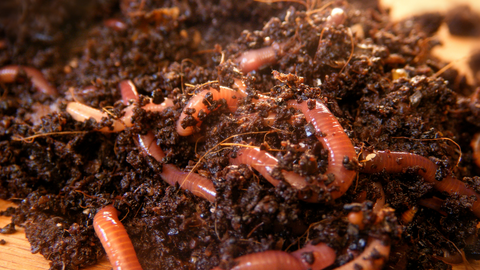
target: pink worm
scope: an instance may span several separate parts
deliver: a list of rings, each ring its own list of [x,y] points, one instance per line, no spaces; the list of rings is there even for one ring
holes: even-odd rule
[[[122,98],[123,104],[128,105],[129,100],[133,100],[138,101],[139,97],[139,95],[137,91],[135,86],[131,80],[123,80],[119,82],[118,87],[120,91]]]
[[[137,257],[131,241],[124,227],[118,218],[118,211],[113,206],[109,205],[104,207],[95,215],[93,223],[94,229],[102,244],[106,252],[113,269],[118,270],[131,270],[142,269]]]
[[[244,73],[247,73],[254,70],[258,70],[260,68],[268,65],[273,64],[277,61],[277,55],[281,49],[281,45],[277,43],[274,43],[270,46],[258,49],[251,50],[243,52],[240,57],[237,58],[236,61],[239,65],[240,70]]]
[[[390,244],[385,244],[380,240],[371,238],[367,246],[363,252],[359,256],[353,260],[335,269],[336,270],[354,270],[358,269],[367,270],[380,270],[388,259],[390,251]]]
[[[432,161],[425,157],[410,153],[404,152],[376,151],[372,153],[365,153],[363,154],[365,162],[363,169],[360,170],[365,173],[376,173],[380,172],[395,173],[402,173],[409,168],[420,168],[416,172],[428,182],[433,183],[435,188],[440,191],[450,194],[455,194],[471,196],[475,196],[476,200],[473,204],[471,210],[477,217],[480,217],[480,195],[473,190],[467,187],[465,183],[457,179],[450,175],[438,182],[435,178],[437,167]]]
[[[441,199],[436,197],[431,197],[433,198],[427,198],[419,200],[418,203],[420,205],[434,210],[438,212],[444,216],[447,216],[447,213],[441,209],[444,202],[445,201]]]
[[[50,85],[43,75],[40,71],[34,68],[25,66],[15,65],[10,65],[12,66],[7,66],[0,68],[0,82],[7,83],[13,83],[17,78],[19,74],[20,70],[23,70],[30,79],[34,88],[45,94],[50,95],[56,95],[57,93],[56,89]]]
[[[181,171],[179,168],[172,164],[163,164],[162,171],[160,174],[163,180],[173,186],[178,183],[182,189],[189,190],[195,195],[208,200],[213,203],[216,195],[216,191],[212,182],[212,181],[196,173]],[[139,147],[143,152],[145,154],[153,157],[160,163],[165,156],[162,149],[156,144],[154,134],[150,132],[145,135],[138,135],[137,141]]]
[[[240,256],[233,261],[237,264],[230,270],[262,270],[266,269],[285,270],[305,270],[309,269],[316,270],[324,269],[334,263],[336,256],[335,251],[323,243],[321,243],[314,246],[314,245],[309,244],[303,248],[290,254],[284,251],[272,250]],[[305,261],[303,254],[305,253],[309,253],[313,255],[313,263],[311,264]],[[221,268],[217,267],[212,270],[221,270]]]
[[[91,118],[93,118],[97,123],[101,122],[102,118],[109,118],[109,115],[105,112],[102,111],[83,104],[79,102],[70,102],[67,104],[66,111],[77,121],[82,122]],[[108,127],[103,127],[97,131],[113,133],[114,132],[119,132],[125,129],[125,128],[133,126],[131,119],[133,115],[133,110],[136,106],[133,104],[124,109],[124,115],[117,119],[112,119],[113,123],[112,128]],[[163,103],[159,104],[149,103],[141,108],[147,111],[161,111],[169,107],[173,107],[173,101],[170,99],[166,99]]]
[[[198,117],[198,114],[201,110],[207,114],[211,112],[208,108],[208,101],[204,99],[207,95],[211,95],[213,101],[217,101],[222,99],[226,100],[228,108],[232,112],[236,111],[238,104],[238,99],[246,96],[241,92],[225,87],[221,86],[219,90],[212,88],[207,89],[202,91],[191,98],[187,104],[182,112],[178,121],[177,120],[176,129],[180,136],[188,136],[194,133],[194,128],[190,126],[183,128],[181,122],[187,117],[186,110],[190,109],[194,109],[195,111],[192,115],[197,122],[197,126],[200,126],[202,122]]]
[[[247,147],[241,149],[237,151],[235,158],[230,158],[230,162],[237,165],[241,164],[245,164],[249,165],[263,175],[267,181],[269,181],[272,185],[277,186],[280,181],[272,177],[271,174],[273,170],[278,164],[278,160],[273,156],[267,152],[258,148],[253,148]],[[305,178],[291,171],[287,171],[283,170],[282,173],[286,181],[293,187],[297,189],[302,189],[306,187],[306,183]]]
[[[315,101],[315,107],[309,110],[308,102],[306,101],[299,103],[291,99],[287,104],[291,107],[301,110],[305,116],[307,121],[314,126],[317,138],[325,148],[329,150],[328,159],[328,163],[326,175],[334,175],[334,181],[330,186],[338,188],[338,190],[334,190],[330,193],[333,199],[339,198],[341,196],[348,190],[356,175],[356,171],[345,168],[344,163],[353,162],[356,158],[356,153],[352,144],[349,138],[336,118],[328,109],[325,104],[319,101]]]

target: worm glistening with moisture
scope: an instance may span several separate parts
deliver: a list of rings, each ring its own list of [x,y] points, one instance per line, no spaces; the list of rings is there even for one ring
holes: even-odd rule
[[[419,168],[416,172],[425,179],[425,181],[432,183],[437,190],[446,192],[449,194],[457,194],[461,195],[474,196],[476,200],[471,207],[471,211],[478,217],[480,217],[480,195],[470,188],[467,187],[465,183],[449,175],[440,181],[437,181],[435,177],[437,166],[430,160],[422,156],[405,152],[375,151],[373,152],[364,152],[362,160],[365,160],[364,165],[361,171],[365,173],[376,173],[384,171],[388,173],[399,173],[404,172],[405,169],[413,167]]]
[[[93,225],[96,233],[100,240],[106,252],[112,267],[116,270],[141,270],[142,268],[138,260],[134,249],[130,239],[124,227],[118,218],[118,211],[113,206],[109,205],[99,210],[94,218]]]
[[[188,136],[194,133],[194,128],[191,126],[183,126],[182,123],[188,114],[185,112],[192,108],[194,111],[191,115],[196,121],[198,126],[202,122],[198,116],[199,112],[202,111],[207,114],[217,108],[208,108],[213,105],[208,102],[215,102],[224,99],[227,103],[228,108],[232,112],[236,111],[238,104],[238,99],[245,96],[239,91],[236,91],[232,89],[225,87],[220,86],[219,90],[211,88],[204,90],[197,94],[189,100],[187,104],[183,110],[181,115],[177,122],[176,129],[180,136]]]
[[[291,107],[301,110],[305,116],[306,120],[314,126],[316,133],[315,135],[325,148],[329,150],[328,159],[328,166],[325,175],[334,175],[334,181],[330,186],[339,188],[330,192],[333,199],[339,198],[347,191],[356,175],[356,171],[350,168],[346,169],[345,164],[356,161],[356,153],[351,141],[336,118],[322,102],[316,100],[312,109],[310,109],[308,103],[311,101],[303,101],[302,104],[292,100],[287,103]]]

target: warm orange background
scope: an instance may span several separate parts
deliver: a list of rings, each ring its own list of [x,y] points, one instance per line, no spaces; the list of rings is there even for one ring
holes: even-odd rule
[[[22,228],[17,227],[17,233],[10,235],[0,235],[0,239],[5,239],[6,245],[0,245],[0,269],[11,270],[17,270],[21,269],[28,270],[44,270],[49,269],[49,263],[41,254],[30,254],[30,247]],[[480,0],[386,0],[382,0],[383,5],[392,7],[391,14],[393,19],[398,20],[410,16],[428,11],[439,11],[443,12],[459,3],[470,3],[473,8],[480,12]],[[438,35],[444,42],[444,46],[434,49],[434,54],[447,61],[452,61],[466,57],[471,53],[474,48],[480,49],[480,39],[451,37],[445,24],[439,31]],[[460,60],[455,66],[463,73],[472,78],[466,64],[466,60]],[[87,269],[96,270],[109,270],[111,267],[108,261],[105,259],[97,265]],[[9,206],[15,206],[12,203],[0,200],[0,210],[4,210]],[[10,222],[10,218],[0,216],[0,228],[6,225]],[[480,261],[471,263],[474,269],[480,269]],[[465,269],[465,266],[461,265],[454,267],[454,269]]]

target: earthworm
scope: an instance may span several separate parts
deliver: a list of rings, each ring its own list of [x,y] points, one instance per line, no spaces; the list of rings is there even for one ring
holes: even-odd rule
[[[93,223],[94,229],[102,244],[106,252],[113,269],[120,270],[129,270],[142,269],[142,268],[138,260],[132,243],[124,227],[118,218],[118,212],[112,205],[108,205],[99,210],[99,212],[95,215]]]
[[[232,112],[236,111],[238,104],[238,99],[246,96],[243,93],[226,87],[220,86],[219,90],[212,88],[206,89],[197,94],[189,100],[187,104],[183,110],[177,122],[176,127],[177,132],[181,136],[187,136],[191,135],[194,131],[194,126],[189,126],[185,127],[181,124],[188,115],[185,111],[194,110],[194,111],[191,115],[196,121],[198,127],[202,122],[198,116],[198,112],[202,111],[207,114],[216,109],[217,105],[214,109],[212,105],[208,103],[212,102],[216,102],[222,99],[226,100],[228,108]]]
[[[480,217],[480,195],[473,190],[467,187],[465,183],[449,175],[440,181],[436,181],[435,177],[437,166],[432,161],[425,157],[411,153],[403,152],[377,151],[372,152],[365,152],[362,154],[364,162],[364,166],[362,167],[361,171],[365,173],[377,173],[383,171],[389,173],[401,173],[410,168],[418,168],[417,173],[421,176],[428,182],[433,183],[435,188],[440,191],[450,194],[455,194],[471,196],[475,196],[476,200],[471,207],[471,211],[478,217]]]
[[[367,246],[363,252],[357,257],[351,261],[335,269],[336,270],[354,270],[358,269],[367,270],[378,270],[382,269],[383,265],[387,261],[390,251],[390,245],[385,243],[381,240],[373,238],[370,238],[368,242]]]
[[[432,209],[438,212],[444,216],[447,216],[447,213],[441,209],[444,202],[445,201],[437,197],[433,197],[431,198],[425,198],[418,201],[418,204],[425,207]]]
[[[479,166],[480,168],[480,133],[476,133],[473,138],[470,145],[471,145],[473,152],[473,159],[478,168]]]
[[[168,183],[173,186],[178,183],[182,189],[188,190],[195,195],[213,202],[215,201],[216,191],[212,181],[196,173],[181,171],[179,168],[172,164],[163,164],[161,173],[160,174],[161,178]],[[162,150],[155,141],[155,138],[152,132],[149,132],[145,135],[138,135],[137,140],[137,145],[145,155],[149,155],[156,159],[157,161],[162,162],[162,160],[165,156]]]
[[[323,269],[334,263],[336,256],[335,251],[323,243],[314,246],[309,244],[305,247],[290,254],[286,252],[277,250],[270,250],[262,252],[249,254],[234,259],[236,265],[230,269],[232,270],[262,270],[266,269],[285,270],[308,270],[306,269],[318,270]],[[302,255],[307,253],[313,255],[312,264],[309,264]],[[221,268],[217,267],[212,270],[221,270]]]
[[[243,73],[247,73],[254,70],[257,70],[262,67],[275,63],[277,60],[277,56],[280,51],[282,46],[279,44],[274,42],[271,46],[266,47],[258,49],[249,50],[242,53],[236,60],[238,64],[240,69]]]
[[[120,91],[122,98],[123,104],[128,105],[129,100],[133,100],[138,101],[139,96],[135,86],[131,80],[123,80],[119,82],[118,87]]]
[[[273,185],[276,186],[278,185],[280,181],[272,177],[271,174],[273,170],[278,164],[278,160],[273,156],[266,151],[260,149],[256,147],[244,147],[237,151],[235,158],[230,158],[230,163],[238,165],[239,164],[245,164],[249,165],[256,170],[268,181]],[[297,189],[303,189],[306,185],[305,178],[291,171],[287,171],[283,170],[282,173],[286,181],[293,187]]]
[[[12,66],[7,66],[0,68],[0,82],[7,83],[14,83],[22,69],[30,79],[34,88],[43,93],[49,95],[56,95],[57,91],[45,78],[43,74],[38,70],[34,68],[25,66],[15,65],[10,65]]]
[[[97,123],[101,122],[102,118],[108,118],[108,114],[92,107],[83,104],[78,102],[70,102],[67,104],[66,111],[77,121],[82,122],[91,118],[93,118]],[[117,119],[112,119],[113,123],[112,128],[108,127],[104,127],[98,130],[102,132],[119,132],[123,130],[127,127],[131,127],[133,125],[132,120],[134,106],[133,104],[124,109],[124,115]],[[142,107],[141,108],[147,111],[161,111],[169,107],[173,107],[173,101],[170,99],[165,99],[163,103],[159,104],[150,103]]]
[[[305,101],[299,104],[294,100],[290,100],[287,105],[302,111],[306,119],[315,129],[316,133],[315,135],[325,148],[329,150],[327,170],[325,174],[334,176],[334,182],[329,185],[338,189],[331,191],[331,195],[333,199],[339,198],[346,192],[355,178],[356,172],[353,168],[346,169],[346,165],[356,160],[356,152],[349,138],[336,118],[328,109],[325,104],[319,101],[315,101],[313,109],[309,109],[309,105],[310,101]]]

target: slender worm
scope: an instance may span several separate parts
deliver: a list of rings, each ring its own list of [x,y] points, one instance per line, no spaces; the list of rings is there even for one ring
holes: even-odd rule
[[[364,251],[355,259],[335,269],[336,270],[354,270],[358,269],[367,270],[380,270],[388,259],[390,251],[390,245],[385,243],[379,239],[369,238],[368,244]]]
[[[445,201],[437,197],[433,197],[431,198],[425,198],[418,201],[418,204],[425,207],[432,209],[438,212],[444,216],[447,216],[447,213],[441,209]]]
[[[234,90],[226,87],[221,86],[218,90],[213,88],[210,88],[202,91],[191,98],[185,107],[181,114],[176,126],[176,130],[180,136],[188,136],[194,133],[194,126],[182,126],[182,122],[189,115],[185,112],[193,109],[194,113],[190,115],[197,121],[197,126],[200,126],[202,122],[198,117],[198,113],[202,111],[207,114],[214,110],[218,107],[212,108],[210,107],[212,106],[211,102],[215,102],[224,99],[227,103],[228,108],[232,112],[236,111],[238,104],[238,99],[246,96],[239,91]]]
[[[307,100],[301,103],[291,100],[287,102],[289,106],[302,111],[307,121],[314,126],[316,133],[315,135],[325,148],[329,150],[328,159],[328,164],[326,174],[334,176],[334,182],[329,185],[338,189],[331,191],[331,195],[333,199],[339,198],[348,190],[356,175],[356,171],[345,167],[346,163],[353,162],[356,158],[356,152],[349,138],[336,118],[328,109],[325,104],[319,101],[315,101],[315,106],[310,110]]]
[[[181,171],[179,168],[172,164],[163,164],[162,171],[160,174],[161,178],[168,183],[173,186],[178,183],[182,189],[189,190],[195,195],[208,200],[213,203],[216,195],[216,191],[212,182],[212,181],[196,173]],[[154,157],[157,161],[162,162],[163,157],[165,156],[160,147],[156,144],[154,134],[148,131],[147,135],[138,135],[137,140],[137,144],[144,154]]]
[[[0,68],[0,82],[7,83],[14,83],[22,69],[30,79],[34,88],[41,92],[45,94],[52,95],[56,95],[57,91],[45,78],[43,74],[38,70],[34,68],[25,66],[15,65],[10,65],[12,66],[7,66]]]
[[[277,55],[281,49],[281,45],[277,43],[274,43],[270,46],[258,49],[251,50],[243,52],[240,57],[238,57],[236,61],[239,65],[240,70],[244,73],[247,73],[260,68],[268,65],[273,64],[277,61]]]
[[[66,111],[77,121],[82,122],[91,118],[92,118],[97,122],[101,122],[102,118],[107,118],[110,116],[107,113],[83,104],[79,102],[70,102],[67,104]],[[104,127],[98,130],[102,132],[119,132],[133,125],[132,121],[133,111],[135,105],[133,104],[124,109],[124,115],[117,119],[112,119],[113,123],[111,127]],[[166,99],[163,103],[159,104],[149,103],[141,108],[147,111],[161,111],[169,107],[173,107],[173,101],[170,99]]]
[[[239,257],[234,260],[236,264],[231,270],[262,270],[266,269],[285,270],[305,270],[309,269],[314,270],[320,270],[325,268],[334,263],[336,256],[335,251],[324,243],[320,243],[315,245],[308,244],[303,248],[289,254],[287,252],[276,250],[272,250],[250,254]],[[313,255],[313,259],[308,263],[303,255],[307,253]],[[212,270],[221,270],[221,268],[217,267]]]
[[[250,166],[256,170],[268,181],[273,185],[276,186],[278,185],[280,181],[272,177],[271,174],[273,170],[278,164],[278,160],[273,156],[269,153],[263,150],[256,148],[245,147],[240,149],[236,154],[236,158],[230,158],[230,163],[238,165],[241,164],[246,164]],[[293,187],[297,189],[301,189],[305,187],[306,183],[305,178],[291,171],[287,171],[283,170],[282,173],[286,181]]]
[[[99,212],[95,215],[93,223],[94,229],[102,244],[106,252],[113,269],[118,270],[141,270],[142,268],[138,260],[131,241],[124,227],[118,218],[118,212],[111,204],[99,210]]]
[[[131,100],[138,101],[139,97],[139,95],[137,91],[135,86],[131,80],[123,80],[119,82],[118,87],[120,91],[122,98],[123,103],[127,105]]]
[[[440,191],[450,194],[455,194],[471,196],[475,196],[476,200],[471,207],[471,211],[478,217],[480,217],[480,195],[470,188],[467,187],[465,183],[457,179],[450,175],[438,182],[435,178],[437,167],[431,160],[422,156],[405,152],[375,151],[373,152],[364,152],[362,160],[365,160],[364,165],[361,171],[365,173],[376,173],[380,172],[395,173],[401,173],[410,168],[419,168],[416,172],[428,182],[433,183],[435,188]]]

